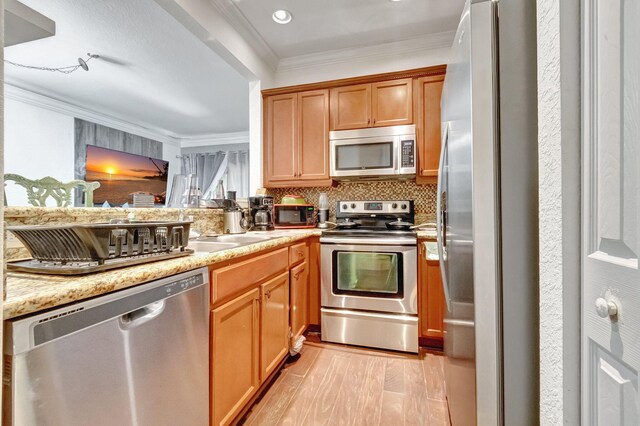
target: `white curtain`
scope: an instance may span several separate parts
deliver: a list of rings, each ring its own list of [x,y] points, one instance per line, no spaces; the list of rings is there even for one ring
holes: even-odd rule
[[[198,187],[201,191],[204,199],[210,198],[208,195],[215,189],[218,183],[227,171],[227,164],[228,160],[226,152],[221,151],[214,153],[204,153],[182,154],[182,174],[196,174],[198,178]]]
[[[236,198],[245,198],[249,196],[249,155],[248,151],[229,151],[228,156],[227,185],[226,186],[227,190],[236,191]]]

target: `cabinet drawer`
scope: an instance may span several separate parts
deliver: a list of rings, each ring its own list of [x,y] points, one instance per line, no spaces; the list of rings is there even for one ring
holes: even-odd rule
[[[288,269],[288,248],[283,248],[239,263],[211,271],[211,282],[212,286],[211,297],[211,303],[213,305],[258,283],[272,276],[285,271]]]
[[[289,266],[305,261],[308,257],[308,250],[307,243],[306,242],[302,243],[296,244],[289,248]]]

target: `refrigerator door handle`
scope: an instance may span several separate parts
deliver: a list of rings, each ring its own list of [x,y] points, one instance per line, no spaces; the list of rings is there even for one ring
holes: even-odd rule
[[[449,290],[447,281],[446,266],[446,205],[443,207],[443,197],[447,193],[443,191],[443,178],[445,175],[444,166],[445,168],[445,156],[448,145],[449,127],[449,123],[446,123],[444,128],[439,163],[437,186],[437,201],[436,222],[437,242],[438,254],[444,294],[448,310],[451,311]]]

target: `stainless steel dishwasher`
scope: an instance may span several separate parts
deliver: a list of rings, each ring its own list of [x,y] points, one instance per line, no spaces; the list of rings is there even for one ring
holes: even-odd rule
[[[27,425],[207,425],[209,421],[209,296],[207,268],[202,268],[39,314],[5,322],[4,409],[3,424]]]

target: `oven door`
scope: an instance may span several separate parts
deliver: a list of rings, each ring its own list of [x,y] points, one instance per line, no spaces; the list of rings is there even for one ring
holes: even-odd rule
[[[334,308],[341,308],[394,313],[417,314],[417,245],[402,246],[365,244],[339,244],[323,243],[321,249],[322,278],[321,303],[323,307]]]

